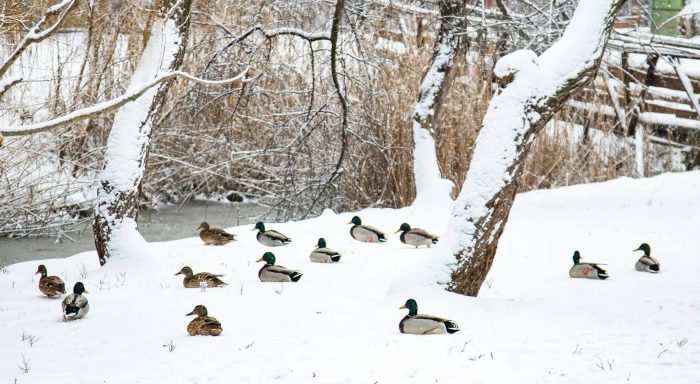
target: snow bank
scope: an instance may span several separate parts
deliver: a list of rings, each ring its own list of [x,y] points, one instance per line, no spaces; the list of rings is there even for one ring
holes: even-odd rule
[[[363,244],[350,239],[347,223],[355,213],[335,214],[329,211],[317,218],[294,223],[266,224],[294,238],[289,246],[272,249],[281,264],[305,272],[299,284],[259,283],[255,261],[267,248],[257,243],[251,226],[230,228],[241,240],[223,247],[204,246],[198,238],[147,244],[149,265],[114,259],[100,269],[94,251],[67,258],[43,261],[50,274],[61,276],[70,286],[79,279],[87,284],[91,310],[84,320],[62,323],[59,300],[39,296],[36,261],[11,265],[0,277],[0,371],[7,382],[30,383],[104,382],[131,383],[436,383],[636,383],[696,383],[700,350],[699,259],[695,250],[700,222],[700,171],[638,180],[628,179],[521,194],[516,199],[491,272],[479,298],[462,297],[416,279],[433,273],[423,267],[437,264],[436,250],[406,248],[393,233],[385,244]],[[358,213],[364,222],[392,234],[403,221],[444,235],[451,207],[437,206],[428,208],[368,209]],[[405,312],[397,308],[410,296],[418,300],[419,312],[455,319],[463,330],[455,335],[423,336],[400,335],[397,325]],[[223,323],[224,333],[218,338],[188,336],[185,328],[190,318],[184,316],[197,304],[203,304]],[[581,251],[584,259],[606,263],[611,279],[604,281],[570,279],[567,274],[575,248]],[[183,289],[181,276],[173,276],[184,264],[198,271],[224,273],[225,289]],[[631,250],[648,241],[663,267],[659,275],[636,272],[632,266],[639,256]],[[340,264],[311,264],[307,257],[320,235],[343,254]],[[31,371],[25,374],[17,367],[23,356],[31,361]],[[32,347],[21,338],[22,334],[41,337]]]

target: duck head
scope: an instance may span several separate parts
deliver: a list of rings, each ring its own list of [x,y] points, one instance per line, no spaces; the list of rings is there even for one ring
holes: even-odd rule
[[[574,264],[579,264],[580,258],[581,260],[580,252],[576,250],[574,253],[573,258]]]
[[[73,293],[77,295],[81,295],[84,293],[89,293],[85,288],[83,283],[82,282],[78,282],[74,285],[73,292]]]
[[[326,242],[324,238],[319,238],[318,240],[317,247],[320,248],[325,248],[326,246]]]
[[[192,311],[185,316],[188,316],[195,315],[198,317],[203,317],[208,316],[208,312],[206,307],[203,305],[196,305]]]
[[[199,227],[198,227],[196,231],[200,232],[204,230],[209,230],[210,228],[209,224],[206,222],[202,222]]]
[[[259,230],[261,232],[265,232],[265,226],[263,222],[257,222],[252,230],[252,231],[257,230]]]
[[[187,276],[185,277],[189,277],[193,276],[193,270],[188,266],[184,266],[179,272],[174,275],[182,275],[180,274]]]
[[[258,262],[262,262],[262,261],[266,262],[266,264],[270,265],[274,265],[276,260],[276,259],[275,255],[271,252],[265,252],[261,258],[255,261]]]
[[[417,303],[414,299],[408,299],[403,306],[402,306],[398,309],[406,309],[410,310],[408,316],[413,316],[417,315],[418,308]]]
[[[395,233],[402,232],[406,232],[411,230],[411,228],[409,224],[407,223],[402,223],[400,227]]]
[[[351,220],[351,221],[346,224],[350,224],[357,225],[362,225],[361,218],[360,220],[359,216],[354,216]]]
[[[633,251],[639,251],[639,250],[643,251],[645,256],[649,256],[650,254],[650,246],[646,243],[642,243],[638,248]]]
[[[46,267],[42,264],[40,266],[39,264],[37,271],[36,270],[35,274],[41,274],[42,278],[43,277],[47,276],[47,271]]]

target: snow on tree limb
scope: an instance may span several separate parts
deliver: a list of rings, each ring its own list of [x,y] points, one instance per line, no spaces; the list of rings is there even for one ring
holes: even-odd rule
[[[513,79],[490,103],[477,139],[474,154],[461,192],[455,204],[442,254],[449,258],[445,263],[451,270],[451,278],[442,280],[450,290],[473,296],[477,294],[491,266],[499,238],[507,220],[527,153],[538,132],[563,104],[574,90],[592,79],[600,63],[616,14],[625,0],[581,0],[569,25],[560,40],[534,60],[513,60],[513,56],[504,58],[512,69]],[[512,55],[528,58],[533,56],[515,51]]]
[[[76,4],[77,0],[62,0],[62,1],[48,8],[40,20],[30,28],[28,32],[13,50],[5,61],[0,64],[0,79],[4,76],[9,69],[20,56],[24,50],[32,44],[40,42],[47,38],[57,30],[63,22],[68,14]],[[56,21],[50,26],[43,30],[41,29],[48,18],[57,15]]]
[[[248,73],[248,67],[239,74],[233,78],[221,80],[208,80],[199,78],[185,72],[179,71],[174,71],[162,74],[157,76],[148,82],[141,84],[139,88],[134,90],[128,90],[125,94],[110,100],[88,107],[77,110],[65,115],[47,121],[26,125],[0,127],[0,132],[8,137],[34,134],[74,123],[74,122],[96,116],[97,115],[113,111],[123,106],[128,103],[136,100],[145,93],[161,83],[171,80],[177,77],[184,78],[198,83],[208,85],[227,85],[239,81],[247,81],[242,79]]]

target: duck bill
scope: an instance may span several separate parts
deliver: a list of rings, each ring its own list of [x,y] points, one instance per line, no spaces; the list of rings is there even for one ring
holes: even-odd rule
[[[406,306],[405,305],[401,305],[403,306],[399,307],[399,309],[406,309]]]
[[[642,249],[640,248],[636,248],[638,249],[634,249],[633,251],[639,251]]]
[[[264,260],[265,259],[261,258],[255,261],[257,262],[255,263],[259,262],[263,262]]]
[[[183,274],[181,273],[183,272],[179,272],[174,275],[175,276]]]
[[[401,232],[401,229],[398,230],[394,232],[395,234]]]
[[[257,230],[258,229],[254,227],[254,228],[250,230],[253,231]]]
[[[186,315],[186,316],[190,316],[194,314],[194,309],[193,311],[187,314]]]
[[[346,225],[348,225],[353,224],[351,220],[350,222],[346,223]]]
[[[83,293],[91,293],[86,289],[84,289]]]

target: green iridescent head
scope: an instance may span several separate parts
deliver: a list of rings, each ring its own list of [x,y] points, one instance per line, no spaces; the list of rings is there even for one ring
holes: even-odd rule
[[[404,223],[400,225],[399,231],[404,232],[412,230],[411,229],[411,227],[408,223]]]
[[[270,265],[274,265],[276,260],[276,259],[275,255],[271,252],[265,252],[261,258],[256,261],[256,262],[260,262],[262,261],[266,262],[266,264]]]
[[[361,225],[362,225],[362,222],[359,216],[354,216],[348,224]]]
[[[578,264],[581,258],[579,251],[576,250],[574,253],[573,258],[574,264]]]
[[[418,309],[417,302],[413,299],[408,299],[406,302],[400,309],[404,309],[405,308],[409,310],[409,312],[408,316],[413,316],[417,315]]]
[[[265,226],[263,222],[257,222],[253,230],[257,229],[258,230],[261,232],[265,232]]]
[[[318,240],[317,247],[320,248],[325,248],[326,246],[326,242],[324,238],[319,238]]]
[[[643,251],[646,256],[649,256],[650,254],[650,246],[646,243],[642,243],[638,248],[633,251],[639,251],[639,250]]]

